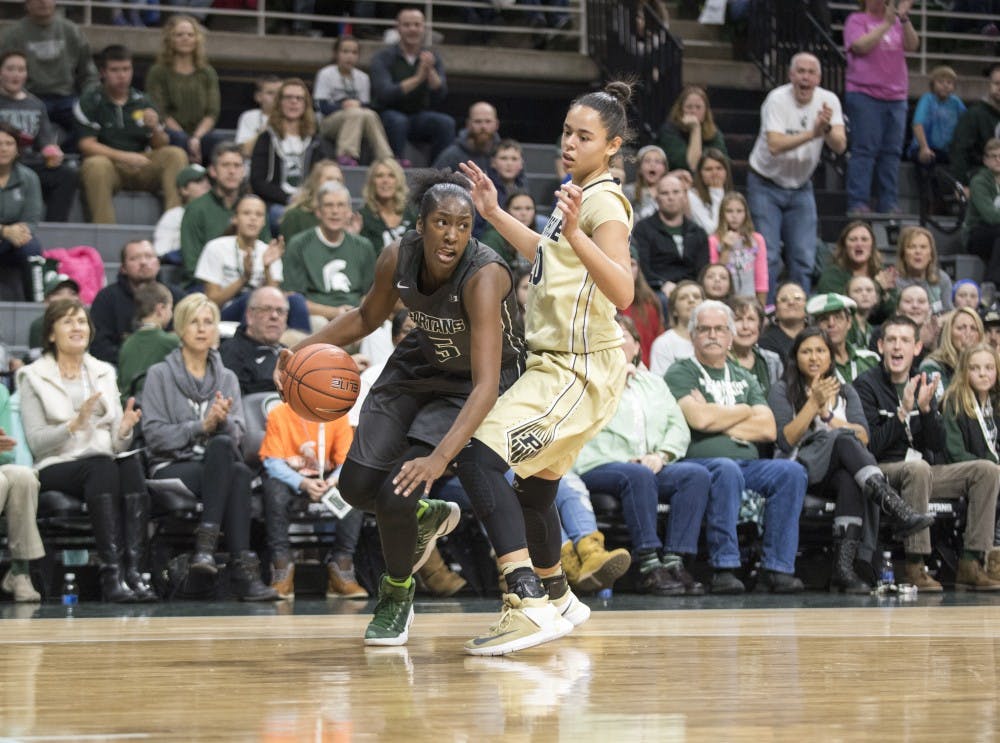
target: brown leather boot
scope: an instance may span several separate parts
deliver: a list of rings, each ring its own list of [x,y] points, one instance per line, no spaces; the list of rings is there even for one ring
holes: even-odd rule
[[[955,589],[960,590],[985,591],[1000,591],[1000,580],[992,579],[983,568],[978,559],[963,559],[959,560],[959,565],[955,579]]]
[[[996,580],[1000,580],[1000,547],[994,547],[987,552],[985,563],[986,571],[990,578]]]
[[[593,592],[609,587],[628,570],[631,564],[631,557],[628,551],[620,548],[609,552],[604,549],[604,535],[598,531],[582,537],[577,543],[576,550],[581,565],[577,586],[581,592]]]
[[[326,593],[326,598],[369,599],[369,594],[356,580],[353,562],[348,565],[339,563],[336,559],[332,559],[327,563],[328,581]]]
[[[280,598],[284,600],[294,600],[295,596],[294,589],[294,582],[295,564],[289,561],[284,568],[276,565],[272,564],[272,579],[271,588],[275,590]]]
[[[467,581],[453,570],[446,564],[436,546],[429,555],[424,565],[418,570],[416,574],[425,590],[432,595],[438,597],[451,597],[467,585]]]
[[[571,587],[574,588],[578,587],[581,566],[580,559],[576,552],[573,544],[571,540],[568,540],[562,544],[560,559],[563,571]]]
[[[904,568],[904,576],[905,582],[916,586],[919,592],[942,592],[943,588],[941,584],[932,577],[929,573],[926,565],[922,563],[912,563],[907,561]]]

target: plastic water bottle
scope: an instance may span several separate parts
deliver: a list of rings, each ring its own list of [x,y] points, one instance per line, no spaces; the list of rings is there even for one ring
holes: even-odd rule
[[[893,567],[892,555],[890,551],[884,551],[882,554],[882,560],[879,577],[878,586],[879,590],[884,592],[891,591],[895,585],[894,566]]]
[[[78,588],[76,582],[76,577],[74,573],[65,573],[62,591],[61,600],[62,605],[69,607],[75,607],[78,603]]]

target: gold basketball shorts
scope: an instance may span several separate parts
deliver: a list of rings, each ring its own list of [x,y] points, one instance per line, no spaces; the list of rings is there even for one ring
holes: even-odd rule
[[[525,372],[500,398],[474,435],[508,462],[518,476],[527,477],[547,470],[560,476],[569,471],[582,448],[615,414],[626,379],[626,360],[620,346],[583,355],[561,352],[529,352]]]

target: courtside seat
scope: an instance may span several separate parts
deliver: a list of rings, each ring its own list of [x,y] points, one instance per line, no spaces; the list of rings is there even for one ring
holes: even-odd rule
[[[38,500],[37,519],[40,531],[44,532],[54,530],[69,529],[77,532],[89,530],[90,526],[86,506],[82,499],[76,498],[60,491],[50,491],[40,491]]]
[[[203,509],[203,505],[191,491],[178,480],[168,479],[150,479],[145,482],[150,495],[151,515],[152,519],[169,518],[179,518],[186,521],[193,521]]]

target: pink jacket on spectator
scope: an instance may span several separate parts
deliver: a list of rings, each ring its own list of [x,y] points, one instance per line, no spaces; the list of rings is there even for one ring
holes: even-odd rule
[[[59,273],[65,274],[76,281],[80,288],[79,297],[82,303],[89,306],[98,292],[104,287],[105,281],[104,265],[101,256],[95,248],[88,246],[77,246],[69,249],[61,248],[55,248],[43,251],[44,257],[58,261],[58,269]]]
[[[900,19],[896,19],[892,28],[887,31],[877,46],[865,55],[856,54],[850,50],[854,42],[882,23],[882,19],[863,12],[855,12],[848,16],[843,31],[844,42],[848,61],[846,71],[846,91],[862,93],[879,100],[890,101],[906,100],[908,95],[908,73],[903,46],[904,32]]]
[[[769,280],[766,243],[762,235],[758,232],[753,232],[753,239],[756,248],[753,269],[754,277],[754,291],[760,293],[766,293],[769,289]],[[710,265],[717,263],[719,258],[719,240],[718,235],[709,235],[708,241]]]

